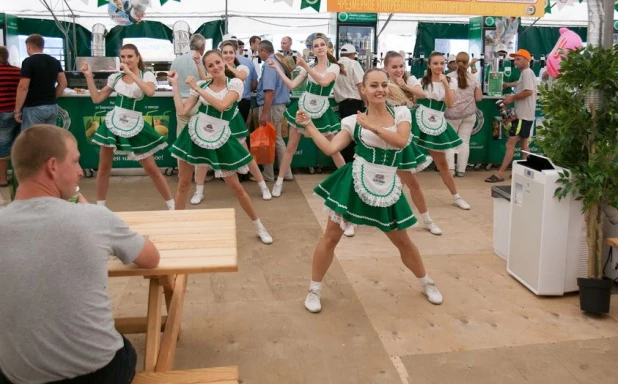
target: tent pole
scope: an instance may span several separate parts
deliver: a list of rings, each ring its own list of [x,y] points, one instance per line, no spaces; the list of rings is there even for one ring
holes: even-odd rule
[[[228,16],[228,0],[226,0],[225,3],[225,34],[227,34],[229,33],[228,28],[229,21]]]

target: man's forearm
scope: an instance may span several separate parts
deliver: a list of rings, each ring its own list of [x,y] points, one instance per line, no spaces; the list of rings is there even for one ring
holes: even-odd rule
[[[27,96],[28,90],[27,88],[20,88],[22,87],[18,88],[16,96],[15,111],[21,111],[25,102]]]
[[[274,97],[274,91],[265,91],[264,96],[264,103],[262,113],[267,115],[270,116],[270,113]]]

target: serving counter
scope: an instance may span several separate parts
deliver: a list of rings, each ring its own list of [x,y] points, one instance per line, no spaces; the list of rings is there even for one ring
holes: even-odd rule
[[[100,104],[94,104],[87,93],[64,95],[58,99],[59,108],[58,125],[70,130],[76,138],[81,155],[80,165],[86,170],[86,176],[92,175],[92,170],[98,168],[99,146],[91,143],[91,139],[107,112],[113,108],[114,94]],[[477,121],[471,136],[469,164],[500,164],[504,155],[508,132],[502,129],[498,112],[495,103],[498,98],[486,96],[478,105]],[[144,115],[145,120],[149,123],[161,134],[167,137],[167,141],[170,146],[176,139],[176,119],[172,93],[168,91],[157,91],[155,96],[147,99]],[[332,160],[319,151],[311,139],[303,136],[292,162],[292,167],[311,167],[332,165]],[[165,173],[170,174],[177,162],[166,149],[155,154],[155,160],[160,168],[167,168]],[[115,155],[113,168],[141,168],[137,162],[129,160],[123,155]],[[540,108],[537,107],[537,125],[541,119]],[[331,98],[332,108],[337,109],[335,101]],[[532,141],[530,150],[537,151]],[[516,157],[521,153],[517,150]]]

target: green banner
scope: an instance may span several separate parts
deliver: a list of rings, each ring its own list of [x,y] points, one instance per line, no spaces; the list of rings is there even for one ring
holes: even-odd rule
[[[169,1],[173,1],[180,2],[180,0],[160,0],[161,5],[163,5]]]
[[[337,18],[339,22],[344,23],[377,23],[378,17],[377,13],[353,13],[341,12],[337,14]]]
[[[321,11],[320,10],[321,0],[302,0],[301,3],[301,10],[307,8],[311,7],[312,8],[317,12]]]
[[[80,165],[85,169],[98,169],[99,155],[99,146],[90,141],[108,111],[113,109],[113,98],[109,98],[100,104],[96,105],[87,97],[78,97],[62,97],[58,99],[60,110],[57,124],[69,130],[76,137],[81,156]],[[176,140],[176,120],[174,103],[172,97],[152,97],[147,99],[144,115],[144,120],[151,124],[161,134],[167,137],[168,146]],[[158,167],[164,168],[176,166],[176,161],[167,149],[163,149],[154,155]],[[129,161],[125,155],[114,155],[113,168],[142,168],[138,161]]]

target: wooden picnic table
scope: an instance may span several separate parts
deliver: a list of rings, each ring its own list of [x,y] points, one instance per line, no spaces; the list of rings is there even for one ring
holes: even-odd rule
[[[159,266],[153,269],[144,269],[132,264],[126,265],[114,257],[108,263],[109,277],[132,276],[142,276],[150,279],[147,317],[115,318],[116,329],[122,334],[146,333],[146,343],[144,365],[144,372],[161,372],[171,370],[180,331],[181,315],[184,302],[188,274],[215,272],[233,272],[238,270],[235,214],[233,209],[207,209],[201,210],[119,212],[117,214],[133,230],[148,237],[159,249],[161,258]],[[167,309],[167,316],[162,316],[162,292],[163,292]]]

